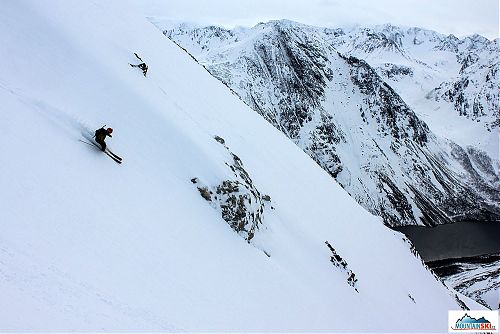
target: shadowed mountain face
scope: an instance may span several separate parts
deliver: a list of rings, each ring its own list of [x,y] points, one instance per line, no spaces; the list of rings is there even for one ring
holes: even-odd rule
[[[369,211],[382,217],[385,223],[393,226],[406,225],[434,225],[465,220],[500,220],[497,162],[483,152],[472,147],[464,148],[450,141],[436,136],[389,84],[381,77],[382,73],[360,59],[337,52],[335,43],[344,33],[340,30],[328,30],[306,26],[287,21],[278,21],[258,25],[251,29],[226,30],[218,27],[197,28],[183,25],[163,29],[165,35],[187,50],[213,75],[237,93],[245,102],[298,145],[327,172],[353,197]],[[386,49],[406,57],[406,53],[396,34],[391,37],[368,36],[372,42],[364,44],[364,52]],[[404,75],[412,72],[411,68],[393,68],[386,68],[388,75]]]

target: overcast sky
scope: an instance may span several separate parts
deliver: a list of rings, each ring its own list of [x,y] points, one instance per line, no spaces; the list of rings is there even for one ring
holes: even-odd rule
[[[491,39],[499,36],[499,0],[302,0],[213,0],[209,1],[193,0],[125,0],[136,4],[144,14],[150,16],[161,16],[177,20],[222,25],[229,27],[237,25],[248,26],[274,19],[288,19],[312,25],[333,27],[357,24],[375,24],[390,23],[408,26],[416,26],[430,29],[447,34],[452,33],[460,37],[477,33]]]

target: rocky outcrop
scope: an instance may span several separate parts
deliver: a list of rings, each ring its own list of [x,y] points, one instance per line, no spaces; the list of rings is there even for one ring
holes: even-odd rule
[[[248,172],[246,171],[240,158],[230,151],[223,138],[216,136],[215,140],[226,148],[232,160],[224,162],[233,175],[231,179],[222,180],[219,184],[209,185],[197,178],[191,179],[191,182],[196,185],[201,197],[208,201],[213,208],[220,212],[222,219],[227,222],[232,229],[240,235],[249,243],[263,224],[265,210],[271,207],[271,199],[269,195],[265,195],[260,193],[255,186]]]
[[[379,67],[379,72],[382,77],[394,80],[405,77],[412,77],[414,74],[413,69],[410,67],[402,65],[397,65],[389,63],[386,63]]]
[[[333,265],[346,274],[346,280],[349,286],[350,285],[357,292],[359,293],[357,286],[358,279],[356,277],[355,273],[351,270],[349,268],[348,264],[336,251],[331,244],[327,241],[325,243],[332,254],[330,258],[330,261]]]

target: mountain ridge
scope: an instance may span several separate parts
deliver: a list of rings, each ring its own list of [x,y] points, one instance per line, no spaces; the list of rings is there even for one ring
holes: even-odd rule
[[[164,31],[165,35],[188,50],[216,77],[239,94],[252,108],[296,143],[331,175],[360,203],[372,213],[382,216],[389,225],[422,224],[430,225],[466,219],[498,220],[498,207],[493,203],[500,198],[494,186],[498,184],[498,161],[493,160],[474,147],[464,148],[452,142],[436,137],[392,87],[382,78],[383,74],[364,60],[338,52],[338,45],[329,42],[330,36],[324,33],[325,29],[295,23],[291,21],[271,21],[251,28],[232,31],[211,26],[204,29],[185,26]],[[382,47],[402,44],[383,39]],[[485,206],[475,206],[481,201]]]

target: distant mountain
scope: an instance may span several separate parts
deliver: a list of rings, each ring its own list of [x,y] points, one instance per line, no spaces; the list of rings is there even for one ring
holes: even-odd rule
[[[154,22],[169,38],[193,55],[207,70],[240,96],[245,102],[298,145],[342,186],[353,197],[369,211],[382,217],[386,224],[393,225],[423,224],[432,225],[464,220],[500,220],[498,161],[474,146],[464,147],[436,135],[392,86],[400,78],[410,77],[418,71],[437,72],[433,77],[422,75],[430,89],[447,77],[447,71],[452,71],[454,56],[436,67],[445,69],[440,72],[416,57],[424,47],[425,39],[442,48],[457,45],[436,33],[414,28],[409,36],[396,27],[384,25],[379,32],[360,28],[347,33],[340,29],[317,28],[283,20],[260,24],[250,29],[240,28],[229,30],[216,26],[200,27],[184,24],[170,26],[168,22]],[[386,59],[378,66],[369,64],[372,59]],[[406,48],[406,40],[411,40],[415,49]],[[395,65],[403,62],[408,65]]]
[[[486,150],[498,160],[498,134],[500,123],[500,39],[491,41],[477,34],[460,39],[452,35],[446,35],[420,28],[406,28],[388,24],[372,27],[362,27],[351,29],[323,29],[328,41],[341,53],[364,59],[390,84],[419,115],[425,119],[438,134],[457,141],[461,144],[473,144]],[[454,128],[441,124],[444,120],[447,124],[451,119]]]

